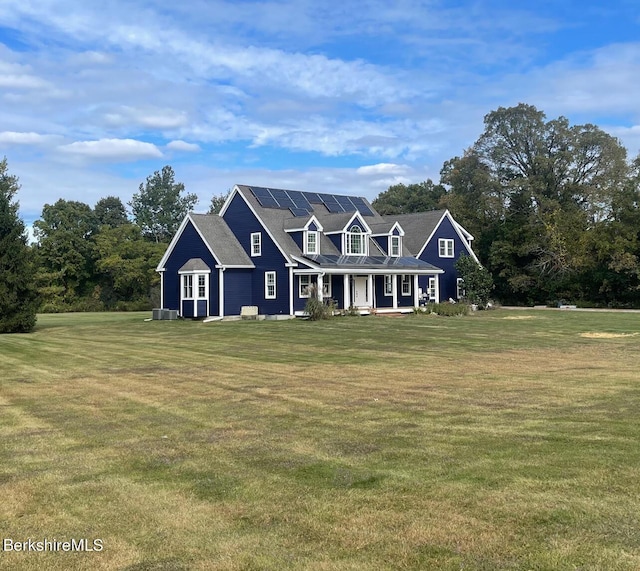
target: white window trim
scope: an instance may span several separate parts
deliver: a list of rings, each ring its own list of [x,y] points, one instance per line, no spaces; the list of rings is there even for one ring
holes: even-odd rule
[[[454,239],[448,239],[440,238],[438,241],[438,250],[440,258],[454,258]]]
[[[332,290],[331,275],[325,274],[322,278],[322,286],[323,298],[326,299],[331,298],[332,294]]]
[[[465,294],[464,287],[464,282],[463,278],[457,278],[456,281],[456,293],[457,299],[461,299],[464,298]]]
[[[302,274],[298,276],[299,282],[299,287],[298,292],[300,298],[309,298],[310,296],[309,289],[311,285],[311,276],[308,274]],[[303,291],[303,287],[306,287],[306,295]],[[303,284],[303,277],[306,282],[306,284]]]
[[[306,230],[304,234],[304,244],[305,254],[319,254],[319,231]],[[314,250],[310,249],[309,237],[313,235],[315,238]]]
[[[411,276],[406,274],[401,276],[401,295],[404,296],[410,296],[411,294]],[[409,286],[406,288],[405,290],[405,286]]]
[[[197,283],[196,288],[197,286],[197,300],[208,299],[208,282],[206,274],[195,274]],[[204,289],[204,293],[201,297],[200,293],[200,289],[202,286]],[[200,283],[200,279],[203,278],[203,283],[201,287]]]
[[[345,249],[346,255],[361,256],[366,256],[368,247],[368,234],[364,231],[358,226],[354,224],[349,231],[345,233]],[[361,246],[360,251],[356,252],[352,251],[352,236],[355,235],[359,236],[361,241]],[[358,231],[354,231],[354,227],[358,229]]]
[[[401,254],[401,237],[396,235],[391,235],[389,238],[389,256],[394,257],[399,257]],[[397,253],[394,254],[394,241],[397,242]]]
[[[194,290],[193,285],[193,278],[194,274],[183,274],[182,277],[182,300],[194,300],[193,294]],[[188,289],[190,289],[190,295],[187,294]]]
[[[437,301],[437,277],[428,277],[427,297],[429,301]]]
[[[384,275],[384,286],[383,284],[384,291],[384,295],[389,297],[393,296],[393,280],[395,276],[386,274],[388,275]],[[389,290],[387,290],[387,285],[389,285]]]
[[[250,246],[251,244],[251,257],[256,257],[261,256],[261,232],[251,233]],[[257,236],[257,240],[255,243],[254,240]]]
[[[276,278],[277,280],[276,271],[265,271],[265,299],[276,299],[277,295]],[[271,285],[273,288],[273,293],[269,295],[269,288]],[[270,282],[271,278],[273,280],[271,284]]]

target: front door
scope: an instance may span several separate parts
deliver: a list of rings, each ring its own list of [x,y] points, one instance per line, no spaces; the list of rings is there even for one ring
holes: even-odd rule
[[[368,297],[368,291],[367,282],[368,278],[365,276],[355,276],[353,280],[353,304],[357,307],[370,307],[371,303]]]

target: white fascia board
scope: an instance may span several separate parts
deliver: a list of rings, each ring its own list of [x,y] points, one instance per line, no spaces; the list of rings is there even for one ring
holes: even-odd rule
[[[255,265],[244,265],[218,264],[214,267],[217,269],[255,269]]]
[[[356,210],[345,226],[342,230],[342,232],[348,232],[348,229],[353,222],[355,218],[358,218],[360,222],[361,222],[365,229],[367,234],[371,234],[372,233],[371,229],[366,222],[363,215],[357,210]]]
[[[307,231],[312,222],[315,222],[319,232],[323,232],[323,227],[314,215],[312,215],[305,225],[299,228],[284,229],[286,233],[299,232]]]
[[[466,238],[464,234],[470,235],[465,231],[463,235],[462,228],[453,218],[449,211],[446,209],[441,218],[434,228],[434,229],[424,244],[417,256],[419,258],[430,241],[438,229],[445,217],[449,219],[454,229],[458,235],[462,243],[464,244],[468,254],[473,258],[475,262],[481,265],[478,258],[471,248],[467,238]]]
[[[239,191],[238,185],[234,185],[234,186],[231,192],[227,198],[220,211],[218,215],[222,217],[228,208],[230,204],[234,197]]]
[[[436,232],[442,222],[442,221],[448,212],[448,210],[443,213],[443,214],[437,224],[435,225],[433,230],[426,240],[416,256],[418,258],[421,256],[424,250]]]
[[[394,228],[397,228],[401,237],[404,237],[405,233],[401,225],[396,221],[392,227],[389,232],[389,235],[392,235]]]
[[[209,269],[207,270],[184,270],[178,271],[179,276],[180,275],[187,275],[192,274],[190,275],[201,274],[210,274],[211,270]]]
[[[286,260],[286,267],[290,262],[290,257],[285,252],[279,243],[272,234],[265,223],[263,221],[240,189],[236,185],[220,212],[220,216],[222,217],[231,202],[232,198],[237,194],[241,196],[247,206],[256,218],[264,230],[271,239]]]
[[[195,222],[191,217],[191,212],[185,216],[182,222],[156,269],[156,271],[164,271],[166,263],[179,240],[188,222],[191,222],[199,236],[213,257],[217,264],[221,263],[209,244],[200,231],[200,230]]]

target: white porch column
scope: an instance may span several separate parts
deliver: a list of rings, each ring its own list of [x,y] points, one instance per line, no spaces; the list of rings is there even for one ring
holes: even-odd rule
[[[367,301],[370,307],[374,307],[373,298],[373,288],[374,276],[370,273],[367,278]]]
[[[398,307],[398,299],[397,282],[397,278],[398,276],[394,274],[391,275],[392,281],[392,305],[393,309],[397,309]]]
[[[320,273],[317,277],[317,292],[318,300],[322,302],[323,300],[323,278],[324,274]]]
[[[219,310],[218,314],[220,317],[224,317],[224,268],[219,268],[219,284],[218,282],[219,290]]]
[[[419,289],[418,276],[417,274],[413,276],[413,289],[414,307],[418,307],[419,305]]]
[[[289,305],[290,315],[294,316],[294,280],[293,267],[289,266]]]
[[[350,294],[350,278],[349,274],[344,274],[344,290],[343,294],[344,300],[344,309],[348,310],[351,305]]]

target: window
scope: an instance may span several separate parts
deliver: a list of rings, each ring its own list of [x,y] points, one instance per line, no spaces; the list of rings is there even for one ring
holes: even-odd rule
[[[411,276],[409,275],[402,275],[401,289],[402,293],[403,296],[411,295]]]
[[[261,256],[261,232],[251,233],[251,256],[253,257],[257,256]]]
[[[183,299],[193,299],[193,275],[189,274],[187,275],[183,275]]]
[[[331,276],[329,275],[324,275],[322,279],[322,288],[323,298],[328,299],[326,298],[331,298],[332,293],[331,280]]]
[[[431,276],[428,280],[428,286],[427,291],[428,299],[431,301],[437,301],[436,297],[436,278]]]
[[[207,297],[206,292],[206,276],[202,274],[201,274],[197,276],[198,280],[198,299],[202,299]]]
[[[439,257],[444,258],[454,258],[454,239],[439,239],[438,243],[439,245]]]
[[[346,243],[347,255],[366,255],[366,237],[359,226],[353,225],[346,235]]]
[[[299,298],[308,298],[310,294],[309,293],[309,288],[311,284],[311,279],[310,275],[299,275]]]
[[[318,231],[306,231],[306,254],[318,254]]]
[[[391,236],[390,239],[390,245],[389,252],[390,256],[395,257],[401,256],[400,255],[400,249],[401,251],[400,242],[400,236]]]
[[[269,271],[265,273],[265,299],[276,299],[276,271]]]
[[[394,276],[389,275],[385,275],[384,278],[384,295],[387,296],[392,296],[393,294],[393,282]]]
[[[456,296],[459,300],[465,296],[464,284],[462,278],[457,278],[456,283]]]

